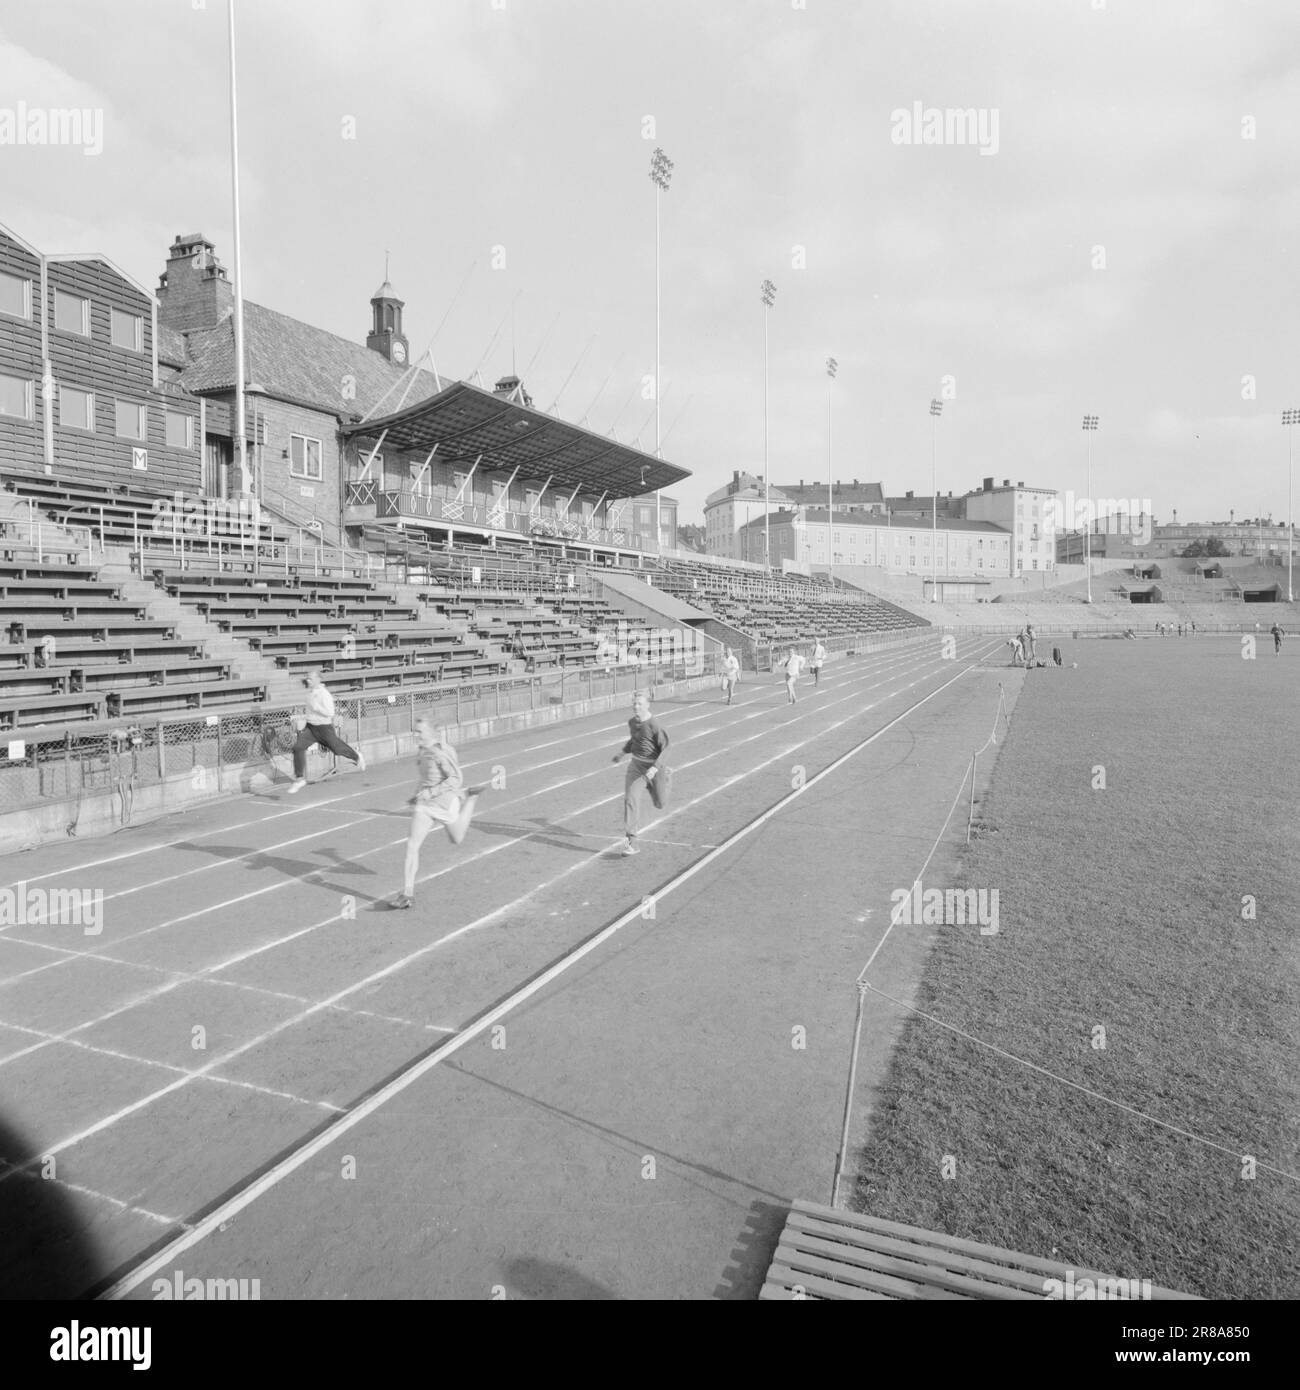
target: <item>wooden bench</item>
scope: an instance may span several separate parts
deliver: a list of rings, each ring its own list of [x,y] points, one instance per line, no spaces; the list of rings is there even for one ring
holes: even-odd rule
[[[0,670],[0,700],[9,700],[29,695],[63,694],[69,691],[69,671],[50,666],[41,668],[33,666],[18,669]]]
[[[171,661],[142,663],[101,663],[74,665],[70,667],[72,691],[117,689],[135,686],[168,686],[183,685],[189,682],[214,682],[228,680],[230,673],[229,663],[212,659],[181,659]]]
[[[1199,1297],[1142,1283],[1134,1293],[1132,1279],[1117,1280],[1109,1275],[852,1212],[796,1200],[789,1213],[759,1299],[932,1300],[970,1299],[1041,1300],[1056,1296],[1052,1281],[1061,1281],[1063,1289],[1072,1272],[1075,1289],[1083,1279],[1093,1279],[1096,1289],[1123,1290],[1141,1299],[1194,1300]]]
[[[55,621],[45,619],[32,622],[16,622],[8,625],[11,645],[23,646],[31,635],[55,634],[60,648],[66,640],[80,637],[88,641],[108,642],[115,637],[125,644],[135,646],[141,638],[164,640],[172,638],[174,629],[170,623],[126,619],[107,623],[87,620]]]
[[[136,690],[112,691],[105,697],[107,714],[111,718],[157,712],[163,713],[175,710],[193,710],[228,704],[260,703],[266,699],[266,690],[263,682],[223,681],[148,687]]]
[[[103,717],[103,697],[92,694],[61,693],[43,696],[18,696],[5,698],[0,705],[0,728],[11,729],[26,727],[45,722],[40,716],[47,716],[59,722]]]

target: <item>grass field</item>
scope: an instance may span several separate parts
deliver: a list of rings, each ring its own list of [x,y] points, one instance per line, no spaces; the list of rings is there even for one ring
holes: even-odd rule
[[[971,925],[942,927],[859,1160],[854,1206],[871,1214],[1212,1297],[1276,1300],[1300,1296],[1294,1241],[1300,1214],[1297,937],[1300,932],[1299,645],[1274,658],[1271,642],[1248,661],[1233,638],[1190,641],[1078,642],[1065,655],[1080,668],[1029,672],[956,886],[1000,890],[999,931],[987,936]],[[897,1009],[878,995],[867,995],[868,1009]]]

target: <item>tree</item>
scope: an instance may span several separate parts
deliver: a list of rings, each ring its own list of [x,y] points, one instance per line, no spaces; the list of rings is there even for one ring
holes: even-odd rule
[[[1204,552],[1207,557],[1219,557],[1228,556],[1232,553],[1229,549],[1222,541],[1215,537],[1211,537],[1206,543]]]
[[[1180,555],[1184,558],[1201,558],[1207,553],[1204,542],[1197,540],[1190,543]]]

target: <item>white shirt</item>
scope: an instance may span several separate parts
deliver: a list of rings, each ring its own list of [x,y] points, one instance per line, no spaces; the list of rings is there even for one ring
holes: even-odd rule
[[[333,722],[335,711],[335,705],[331,694],[322,684],[315,687],[308,692],[306,705],[308,722],[314,724],[329,724]]]
[[[819,642],[815,647],[812,656],[813,665],[819,665],[823,663],[826,656],[826,649]]]
[[[726,658],[723,664],[724,672],[729,678],[733,678],[738,675],[740,668],[740,663],[736,657],[733,655]]]
[[[790,677],[796,677],[801,671],[804,659],[799,653],[794,653],[787,659],[787,675]]]

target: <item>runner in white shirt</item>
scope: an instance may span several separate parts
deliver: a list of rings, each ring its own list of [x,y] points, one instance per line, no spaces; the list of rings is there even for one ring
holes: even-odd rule
[[[815,642],[810,664],[810,669],[813,675],[815,687],[819,685],[820,672],[826,659],[827,651],[819,637]]]
[[[727,649],[723,663],[722,688],[726,695],[726,704],[731,706],[737,684],[740,671],[740,663],[733,650]]]
[[[366,767],[364,757],[341,740],[334,731],[333,722],[335,711],[333,698],[323,683],[318,669],[312,669],[307,673],[306,682],[309,691],[306,703],[306,717],[293,748],[294,780],[288,791],[291,795],[299,791],[306,785],[306,751],[315,743],[356,763],[358,770],[364,771]]]
[[[786,677],[785,681],[788,697],[788,703],[793,704],[797,702],[795,692],[795,685],[804,663],[804,657],[796,651],[791,650],[786,661]]]

